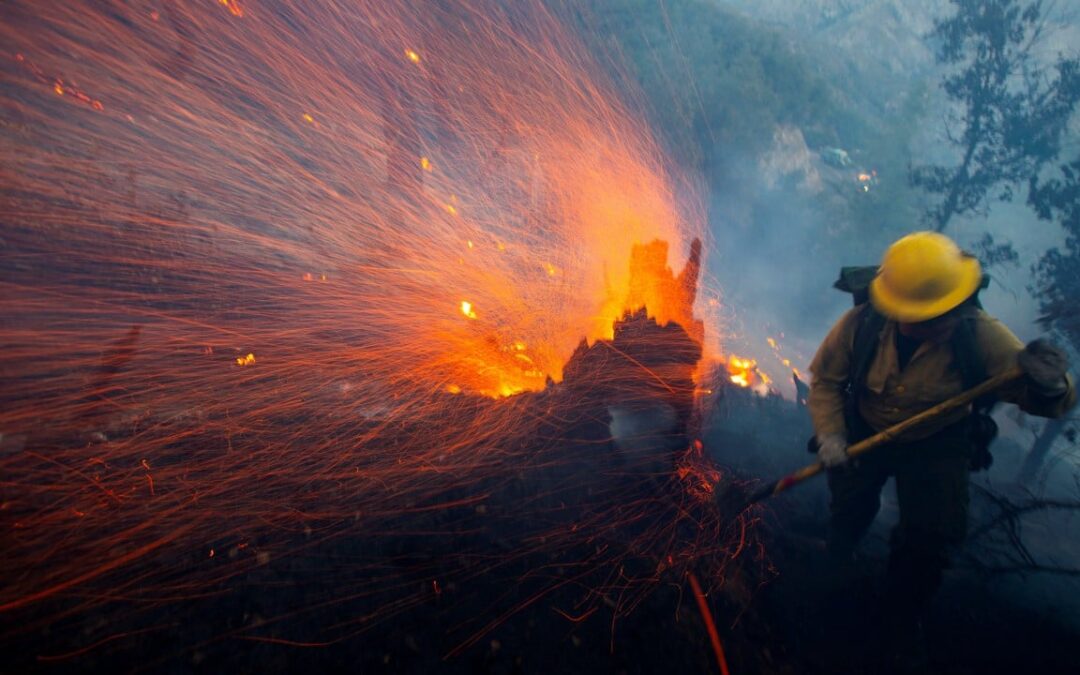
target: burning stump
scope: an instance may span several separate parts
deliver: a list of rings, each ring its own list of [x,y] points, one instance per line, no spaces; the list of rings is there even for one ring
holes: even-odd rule
[[[642,309],[626,315],[616,323],[612,341],[598,341],[590,346],[582,341],[564,370],[565,379],[556,395],[570,400],[585,424],[579,431],[586,438],[610,438],[616,447],[635,461],[652,467],[676,449],[685,449],[690,441],[688,434],[694,403],[694,371],[701,356],[701,345],[693,340],[680,325],[672,323],[661,326]]]

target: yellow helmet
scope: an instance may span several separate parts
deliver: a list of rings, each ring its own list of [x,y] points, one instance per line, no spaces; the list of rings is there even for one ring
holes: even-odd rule
[[[870,298],[874,307],[889,318],[905,323],[917,323],[939,317],[960,305],[978,289],[982,280],[982,272],[978,260],[962,251],[950,238],[935,232],[924,231],[908,235],[895,242],[885,253],[877,275],[870,284]]]

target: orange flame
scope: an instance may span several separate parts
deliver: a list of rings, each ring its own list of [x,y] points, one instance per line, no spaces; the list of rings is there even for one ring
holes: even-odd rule
[[[547,436],[534,454],[532,441],[583,403],[573,386],[493,404],[476,396],[508,397],[558,381],[580,342],[612,337],[615,319],[642,307],[660,323],[677,322],[700,343],[706,329],[694,316],[705,206],[697,185],[669,158],[625,95],[543,0],[400,3],[381,0],[274,0],[272,4],[163,2],[159,16],[127,3],[10,1],[17,6],[0,25],[5,51],[14,55],[0,107],[26,125],[0,125],[5,178],[4,251],[16,267],[0,277],[0,340],[6,351],[0,382],[4,524],[10,528],[0,563],[0,612],[64,596],[57,612],[131,597],[131,603],[159,602],[158,591],[195,598],[274,554],[295,551],[293,534],[329,525],[338,535],[379,533],[396,513],[479,503],[489,489],[514,489],[517,473],[566,461],[562,442]],[[680,472],[699,502],[686,559],[722,561],[726,524],[711,516],[717,478],[699,444]],[[601,529],[637,510],[621,479],[608,493],[610,471],[591,472],[585,513]],[[592,362],[590,390],[615,389]],[[648,545],[682,538],[649,528]],[[663,362],[640,376],[666,381]],[[549,512],[547,495],[522,514]],[[223,564],[191,566],[191,552]],[[603,345],[582,351],[602,360],[611,352]],[[555,537],[546,514],[535,526]],[[646,497],[643,509],[666,508]]]
[[[220,4],[228,9],[231,14],[236,17],[243,17],[243,11],[238,2],[238,0],[219,0]]]
[[[726,361],[726,365],[730,382],[740,387],[757,389],[766,388],[771,384],[771,379],[759,369],[757,361],[751,358],[744,358],[730,354]]]

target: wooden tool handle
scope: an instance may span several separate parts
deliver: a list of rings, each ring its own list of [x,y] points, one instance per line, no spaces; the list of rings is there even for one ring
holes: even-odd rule
[[[980,397],[995,391],[1025,376],[1023,370],[1017,366],[986,380],[982,383],[895,425],[848,447],[847,452],[850,458],[855,458],[895,439],[904,433],[930,420],[940,417],[970,404]],[[749,505],[771,496],[777,494],[822,472],[825,468],[823,463],[819,462],[802,468],[762,488],[750,498]]]
[[[848,447],[847,452],[850,457],[856,457],[893,440],[901,435],[925,422],[945,415],[970,404],[980,397],[995,391],[1025,376],[1023,370],[1017,366],[986,380],[982,383],[895,425]]]

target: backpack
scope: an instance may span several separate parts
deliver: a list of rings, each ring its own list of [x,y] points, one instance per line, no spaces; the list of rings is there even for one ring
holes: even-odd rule
[[[861,266],[857,267],[843,267],[834,288],[851,294],[859,312],[853,341],[851,373],[845,389],[845,419],[853,442],[873,434],[857,411],[857,401],[863,389],[887,319],[873,308],[869,300],[869,285],[878,272],[878,267]],[[988,377],[978,352],[973,309],[983,309],[977,295],[989,285],[990,278],[984,275],[974,294],[959,307],[962,316],[951,338],[956,366],[960,372],[965,390],[981,384]],[[989,468],[993,460],[988,448],[998,433],[998,426],[989,413],[997,402],[995,394],[988,394],[975,401],[968,422],[967,435],[972,447],[971,469],[976,471]]]

